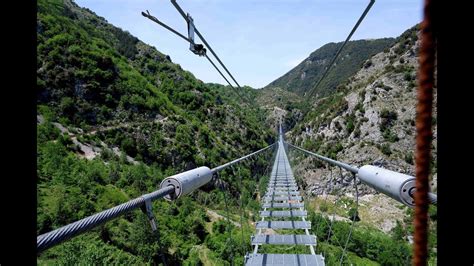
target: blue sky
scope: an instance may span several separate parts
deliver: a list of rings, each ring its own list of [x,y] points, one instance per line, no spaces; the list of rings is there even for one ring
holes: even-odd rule
[[[177,0],[181,7],[193,17],[196,26],[236,79],[240,84],[260,88],[286,73],[308,56],[312,52],[328,42],[339,42],[344,40],[367,5],[369,0],[186,0]],[[207,60],[190,52],[188,43],[155,23],[142,16],[141,11],[149,10],[152,15],[186,35],[186,24],[169,0],[75,0],[79,6],[88,8],[114,25],[126,30],[146,43],[155,47],[161,52],[170,56],[173,62],[178,64],[205,82],[227,84]],[[407,29],[420,22],[422,18],[422,1],[408,0],[377,0],[351,39],[356,40],[398,36]]]

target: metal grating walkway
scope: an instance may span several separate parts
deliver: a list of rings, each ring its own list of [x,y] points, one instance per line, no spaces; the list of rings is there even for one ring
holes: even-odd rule
[[[305,211],[295,210],[291,210],[289,211],[260,211],[260,216],[263,217],[305,217],[307,216],[307,212]]]
[[[306,221],[259,221],[256,226],[257,229],[269,229],[267,228],[276,229],[311,229],[311,223]]]
[[[304,207],[304,204],[299,202],[293,203],[281,203],[269,202],[263,204],[263,208],[300,208]]]
[[[254,247],[253,253],[245,255],[245,265],[312,265],[321,266],[325,265],[323,256],[315,254],[314,248],[316,245],[316,236],[310,234],[308,229],[311,229],[311,223],[305,220],[307,213],[304,209],[303,199],[300,195],[298,187],[293,175],[284,146],[281,128],[280,129],[280,138],[278,144],[278,148],[272,170],[266,194],[262,198],[263,204],[260,213],[262,220],[256,223],[257,234],[251,237],[251,243]],[[257,252],[260,245],[305,245],[309,247],[310,254],[262,254]],[[281,229],[304,230],[304,234],[261,234],[264,229]],[[289,220],[287,219],[299,218],[302,220]],[[286,219],[288,220],[272,220],[272,218],[281,219]]]
[[[300,196],[294,196],[290,197],[286,196],[277,196],[271,197],[273,196],[268,196],[263,199],[266,201],[287,201],[291,200],[300,201],[302,200],[302,197]]]
[[[316,245],[316,239],[315,235],[259,235],[252,237],[252,245],[261,244],[284,245]]]
[[[250,254],[246,262],[247,266],[267,265],[304,266],[325,266],[324,259],[321,255],[301,254]]]

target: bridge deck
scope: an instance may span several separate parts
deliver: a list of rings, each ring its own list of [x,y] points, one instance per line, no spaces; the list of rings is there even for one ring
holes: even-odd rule
[[[254,247],[253,254],[246,255],[245,261],[245,265],[313,265],[320,266],[325,265],[323,256],[315,254],[314,249],[316,245],[316,236],[310,234],[308,229],[311,229],[311,222],[305,220],[307,213],[304,209],[303,197],[301,196],[284,148],[282,136],[280,131],[280,138],[276,157],[273,165],[269,183],[264,197],[260,213],[262,220],[256,223],[257,234],[252,236],[251,243]],[[311,254],[259,254],[258,249],[259,245],[305,245],[310,247]],[[270,235],[262,234],[262,229],[271,229],[283,229],[304,230],[304,234],[274,234]],[[297,221],[285,220],[281,221],[275,220],[264,220],[274,218],[292,218],[294,217],[302,219]],[[288,210],[266,210],[270,208],[280,208]]]

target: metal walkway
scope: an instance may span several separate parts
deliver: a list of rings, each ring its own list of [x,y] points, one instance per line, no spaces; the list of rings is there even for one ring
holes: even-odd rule
[[[263,203],[260,213],[262,220],[256,223],[257,234],[251,237],[251,243],[254,247],[253,254],[248,254],[244,265],[315,265],[320,266],[325,265],[323,256],[315,254],[316,236],[310,234],[308,229],[311,229],[311,222],[305,220],[307,213],[304,209],[304,204],[292,172],[284,146],[282,135],[280,128],[280,138],[278,144],[278,148],[266,194],[262,197]],[[310,254],[262,254],[257,252],[260,245],[304,245],[308,246],[310,250]],[[275,234],[273,230],[282,230],[280,229],[300,230],[304,230],[304,234]]]

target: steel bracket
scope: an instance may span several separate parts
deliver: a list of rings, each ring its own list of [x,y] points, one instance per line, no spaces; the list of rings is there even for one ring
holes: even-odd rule
[[[145,205],[141,206],[142,213],[143,211],[147,216],[149,220],[152,230],[152,231],[156,231],[157,229],[155,218],[155,217],[152,210],[151,198],[147,194],[142,196],[142,197],[145,201]]]

